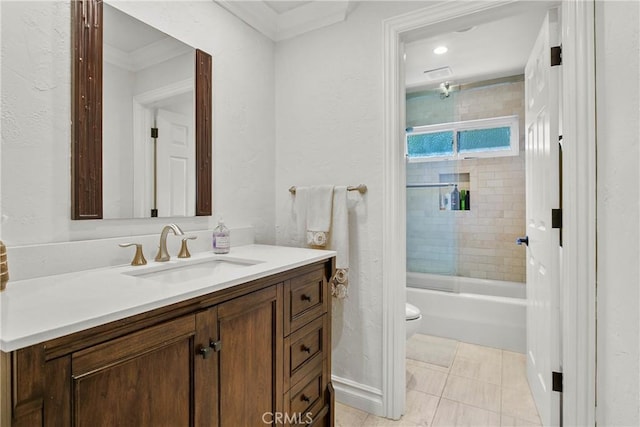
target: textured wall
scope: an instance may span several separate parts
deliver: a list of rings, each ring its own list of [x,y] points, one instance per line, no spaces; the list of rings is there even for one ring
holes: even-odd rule
[[[440,211],[439,206],[440,189],[407,189],[407,271],[455,275],[477,278],[524,282],[526,277],[525,260],[525,248],[514,245],[516,238],[525,233],[525,174],[524,145],[524,83],[520,81],[454,92],[450,98],[442,100],[437,96],[409,96],[407,102],[407,126],[412,126],[513,115],[519,115],[520,145],[520,156],[435,162],[413,163],[407,165],[407,183],[425,183],[441,182],[440,174],[460,173],[469,175],[469,182],[460,185],[459,189],[470,189],[470,211]]]
[[[278,244],[293,244],[290,234],[292,199],[287,189],[292,185],[334,184],[339,185],[367,184],[369,191],[362,199],[356,194],[350,194],[350,298],[334,303],[333,341],[334,347],[333,374],[379,390],[382,386],[382,235],[382,165],[383,155],[382,20],[425,6],[422,2],[360,2],[345,21],[278,43],[276,49],[276,132],[277,136],[276,193],[276,231]]]
[[[2,172],[3,240],[10,245],[53,242],[158,232],[165,219],[85,221],[70,221],[70,1],[2,1],[1,29],[2,33]],[[192,46],[208,52],[213,56],[214,213],[222,213],[230,226],[254,225],[258,242],[273,243],[275,215],[274,192],[275,171],[274,86],[274,44],[211,1],[153,1],[153,8],[148,1],[117,2],[118,7]],[[186,229],[212,228],[215,224],[214,218],[176,219]]]
[[[640,306],[638,280],[640,276],[640,217],[639,194],[640,174],[638,166],[640,159],[640,3],[633,1],[607,2],[596,2],[597,150],[597,405],[596,417],[599,426],[640,426],[640,359],[639,310]]]

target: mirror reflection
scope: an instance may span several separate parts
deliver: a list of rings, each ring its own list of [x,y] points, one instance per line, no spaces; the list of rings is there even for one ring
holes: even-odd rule
[[[194,93],[195,49],[172,37],[124,13],[111,5],[104,3],[103,18],[103,219],[181,216],[195,216],[195,98]]]

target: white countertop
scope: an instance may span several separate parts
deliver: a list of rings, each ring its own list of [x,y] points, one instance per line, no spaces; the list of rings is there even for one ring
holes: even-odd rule
[[[261,245],[234,246],[228,255],[216,255],[211,252],[192,254],[191,258],[184,260],[172,256],[171,261],[160,263],[152,261],[146,265],[135,267],[129,265],[96,269],[36,278],[8,283],[6,289],[0,293],[0,351],[9,352],[52,339],[203,295],[335,256],[334,251]],[[167,283],[150,276],[136,276],[144,273],[211,261],[216,259],[237,260],[248,260],[256,263],[238,268],[222,269],[206,277],[198,277],[178,283]]]

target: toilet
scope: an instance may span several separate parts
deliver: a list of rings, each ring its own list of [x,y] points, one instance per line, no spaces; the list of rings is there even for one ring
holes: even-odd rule
[[[418,331],[418,328],[422,319],[422,315],[419,309],[415,306],[406,302],[406,336],[407,340]]]

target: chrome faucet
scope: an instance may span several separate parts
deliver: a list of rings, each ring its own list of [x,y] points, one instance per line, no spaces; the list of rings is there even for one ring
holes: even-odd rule
[[[170,261],[170,256],[167,249],[167,236],[169,231],[173,231],[174,234],[180,236],[184,235],[183,231],[175,224],[168,224],[163,227],[160,238],[159,249],[154,261],[161,262]]]

